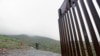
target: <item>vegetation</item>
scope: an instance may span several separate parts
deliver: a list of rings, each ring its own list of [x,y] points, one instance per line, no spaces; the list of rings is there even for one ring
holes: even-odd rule
[[[41,50],[50,51],[58,53],[60,53],[60,42],[56,40],[51,39],[46,37],[40,36],[34,36],[20,35],[1,35],[0,38],[0,47],[1,47],[5,48],[3,47],[7,48],[11,48],[9,49],[14,48],[22,48],[22,46],[26,47],[24,48],[29,47],[34,47],[35,49],[35,43],[38,43],[39,45],[39,49]],[[21,44],[25,44],[23,45],[21,46]]]
[[[11,38],[4,35],[0,35],[0,48],[1,48],[14,49],[16,48],[17,49],[24,47],[26,47],[26,45],[21,46],[21,44],[20,46],[21,41],[14,38]]]

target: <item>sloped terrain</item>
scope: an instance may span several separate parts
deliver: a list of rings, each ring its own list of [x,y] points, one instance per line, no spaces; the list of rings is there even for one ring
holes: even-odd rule
[[[7,36],[3,35],[0,35],[0,50],[1,48],[14,49],[19,49],[23,47],[24,48],[25,46],[25,48],[29,46],[25,44],[21,45],[21,41],[15,38],[11,38]]]
[[[39,50],[49,51],[57,53],[60,53],[60,42],[56,40],[48,38],[48,37],[39,36],[35,36],[21,35],[0,35],[0,48],[14,49],[23,49],[21,48],[26,49],[31,47],[36,48],[35,45],[36,47],[35,43],[38,43],[39,45]]]
[[[12,37],[22,41],[24,43],[28,44],[30,46],[35,48],[35,43],[38,43],[39,45],[39,49],[42,50],[50,51],[58,53],[62,52],[60,50],[60,41],[55,40],[47,37],[41,36],[31,36],[25,35],[21,34],[23,35],[10,35],[10,37]]]

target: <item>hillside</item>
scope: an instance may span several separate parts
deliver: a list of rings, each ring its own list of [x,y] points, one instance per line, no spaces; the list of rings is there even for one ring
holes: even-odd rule
[[[50,51],[58,53],[60,53],[60,42],[56,40],[45,37],[41,36],[34,36],[20,35],[5,35],[8,36],[11,38],[14,38],[21,41],[22,42],[26,44],[31,47],[34,47],[35,49],[35,43],[39,43],[39,49],[42,50]]]
[[[4,35],[0,35],[0,48],[15,49],[19,49],[22,48],[26,47],[25,48],[29,46],[27,45],[23,44],[25,45],[20,45],[21,41],[15,38],[12,38]]]

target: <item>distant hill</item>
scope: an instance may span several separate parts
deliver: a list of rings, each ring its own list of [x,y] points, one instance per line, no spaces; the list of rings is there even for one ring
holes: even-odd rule
[[[30,36],[22,34],[23,35],[6,35],[9,36],[11,38],[17,38],[15,39],[19,40],[24,43],[28,45],[29,46],[31,46],[35,48],[35,43],[39,43],[39,49],[43,50],[50,51],[58,53],[60,53],[60,41],[58,41],[53,39],[47,38],[49,37],[39,36]]]

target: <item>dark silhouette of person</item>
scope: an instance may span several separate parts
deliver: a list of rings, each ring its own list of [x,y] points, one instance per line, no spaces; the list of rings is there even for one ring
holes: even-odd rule
[[[35,43],[36,48],[38,51],[39,47],[39,43]]]

